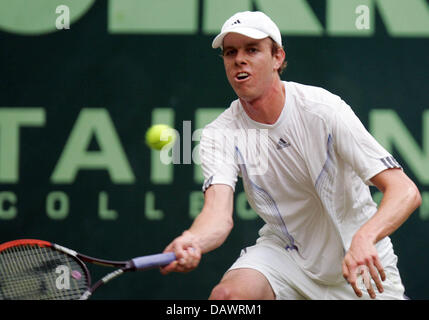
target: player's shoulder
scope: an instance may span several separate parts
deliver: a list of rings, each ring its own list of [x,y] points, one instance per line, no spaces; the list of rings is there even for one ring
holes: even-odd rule
[[[298,110],[303,111],[301,112],[317,115],[324,118],[330,116],[334,112],[340,111],[344,106],[344,102],[341,97],[321,87],[303,84],[289,81],[286,84],[288,92],[293,98]]]
[[[240,127],[240,118],[241,108],[240,110],[238,99],[231,103],[229,107],[213,120],[203,127],[201,134],[200,148],[204,148],[206,147],[215,141],[222,142],[228,141],[233,131]]]
[[[236,127],[236,123],[239,119],[239,114],[241,113],[241,109],[239,108],[239,104],[238,99],[234,101],[233,101],[227,109],[226,109],[218,116],[204,127],[204,130],[213,129],[223,130],[224,129],[231,129],[235,127]]]

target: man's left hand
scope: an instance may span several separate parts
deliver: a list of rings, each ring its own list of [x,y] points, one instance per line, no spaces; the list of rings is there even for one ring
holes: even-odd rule
[[[382,293],[384,291],[382,283],[386,278],[384,269],[379,259],[377,251],[374,244],[366,236],[357,233],[353,238],[350,248],[346,254],[342,263],[343,275],[352,287],[355,293],[358,297],[362,297],[362,293],[357,284],[357,279],[359,275],[362,275],[368,293],[372,299],[376,298],[375,292],[370,280],[368,273],[374,281],[377,287],[378,292]]]

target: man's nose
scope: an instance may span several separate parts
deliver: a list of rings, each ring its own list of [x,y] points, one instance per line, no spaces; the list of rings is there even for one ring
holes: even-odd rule
[[[246,59],[245,52],[241,51],[243,50],[238,50],[236,55],[235,60],[236,65],[242,65],[247,63]]]

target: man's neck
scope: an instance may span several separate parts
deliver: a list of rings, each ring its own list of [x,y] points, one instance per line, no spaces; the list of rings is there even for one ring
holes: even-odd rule
[[[266,124],[274,124],[278,119],[283,109],[285,101],[285,89],[283,84],[280,79],[277,81],[275,81],[274,85],[261,97],[252,101],[247,101],[240,98],[240,101],[247,115],[254,121]]]

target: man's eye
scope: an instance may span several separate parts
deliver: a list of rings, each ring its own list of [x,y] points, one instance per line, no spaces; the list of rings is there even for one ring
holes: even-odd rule
[[[224,52],[225,57],[226,56],[229,56],[233,54],[235,52],[232,50],[228,50]]]
[[[256,48],[250,48],[247,50],[251,53],[253,53],[257,52],[257,49]]]

